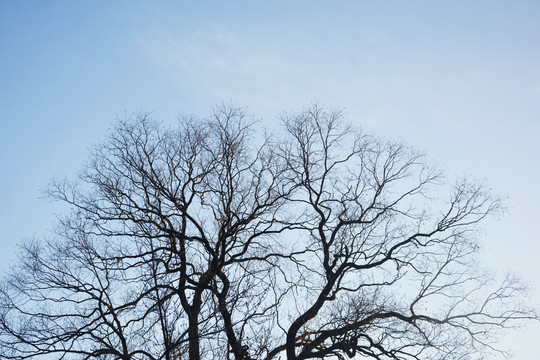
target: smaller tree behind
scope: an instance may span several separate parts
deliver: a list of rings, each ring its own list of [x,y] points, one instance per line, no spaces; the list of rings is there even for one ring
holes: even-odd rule
[[[392,359],[474,358],[484,351],[493,351],[494,332],[538,317],[520,302],[525,288],[511,276],[496,285],[492,276],[476,268],[478,226],[489,215],[500,213],[501,203],[481,184],[465,180],[449,186],[441,173],[428,166],[423,156],[401,143],[383,141],[350,128],[339,111],[329,111],[317,105],[283,118],[283,135],[267,137],[254,133],[256,123],[236,107],[219,107],[209,118],[184,117],[175,128],[168,128],[144,115],[119,122],[107,140],[97,146],[80,179],[73,183],[55,182],[49,196],[69,204],[73,210],[59,222],[55,235],[48,239],[25,242],[20,259],[0,287],[0,356],[9,359],[46,358],[52,354],[65,359],[266,359],[353,358]]]

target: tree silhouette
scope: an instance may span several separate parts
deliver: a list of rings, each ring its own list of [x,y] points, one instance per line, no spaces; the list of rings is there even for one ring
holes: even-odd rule
[[[55,358],[68,359],[308,359],[312,358],[405,359],[466,359],[494,349],[495,332],[538,317],[521,302],[525,288],[512,276],[497,283],[494,276],[478,268],[476,236],[483,219],[501,211],[501,203],[483,184],[461,179],[454,186],[421,155],[402,143],[384,141],[350,128],[341,113],[315,105],[303,111],[283,116],[283,133],[262,135],[255,132],[257,124],[237,107],[221,106],[208,118],[184,117],[171,129],[143,114],[118,123],[107,139],[95,148],[78,181],[55,181],[48,192],[52,198],[71,205],[71,212],[60,220],[52,237],[28,241],[22,245],[20,259],[0,287],[0,357],[8,359]]]

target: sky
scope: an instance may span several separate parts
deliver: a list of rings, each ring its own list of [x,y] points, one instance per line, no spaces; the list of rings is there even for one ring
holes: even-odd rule
[[[448,175],[485,179],[495,192],[507,198],[508,213],[504,217],[488,221],[483,232],[481,262],[499,272],[517,272],[536,290],[530,301],[540,305],[540,238],[538,227],[540,211],[540,1],[215,1],[36,1],[0,0],[0,228],[0,270],[5,271],[16,256],[17,244],[23,239],[48,233],[62,208],[42,198],[43,190],[53,178],[73,178],[85,163],[90,148],[105,136],[115,120],[143,110],[151,113],[155,119],[170,123],[183,113],[209,114],[213,106],[234,101],[271,128],[282,112],[299,110],[314,102],[343,109],[351,122],[382,137],[400,139],[426,153],[429,159],[442,167]],[[525,330],[508,336],[502,342],[513,347],[517,360],[540,360],[540,354],[534,346],[540,337],[540,325],[532,325]]]

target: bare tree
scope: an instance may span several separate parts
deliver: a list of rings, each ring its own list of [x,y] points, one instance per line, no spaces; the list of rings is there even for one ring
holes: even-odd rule
[[[386,142],[351,129],[339,111],[328,111],[318,106],[283,117],[283,135],[266,136],[255,133],[255,123],[239,108],[222,106],[210,118],[183,117],[174,129],[153,121],[146,115],[118,122],[110,137],[96,147],[80,178],[74,182],[56,181],[48,195],[70,205],[73,211],[59,221],[56,234],[49,239],[27,241],[22,247],[20,259],[0,287],[0,356],[7,359],[26,359],[53,356],[64,359],[303,359],[316,358],[429,359],[476,358],[481,352],[495,350],[493,333],[538,317],[519,300],[526,289],[513,277],[496,284],[493,276],[476,268],[476,236],[482,219],[501,211],[500,201],[481,184],[463,180],[452,186],[415,151],[401,143]]]

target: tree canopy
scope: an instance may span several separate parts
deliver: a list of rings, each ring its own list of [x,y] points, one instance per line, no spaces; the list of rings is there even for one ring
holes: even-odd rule
[[[526,289],[514,276],[498,279],[478,266],[478,233],[483,220],[502,211],[501,201],[482,183],[464,179],[452,182],[415,150],[400,142],[386,141],[351,127],[341,112],[314,105],[300,112],[282,115],[282,128],[262,135],[258,123],[237,106],[220,106],[207,118],[184,116],[171,128],[143,113],[118,122],[106,140],[96,146],[77,181],[53,181],[47,195],[70,206],[71,212],[60,218],[53,236],[23,242],[20,258],[0,286],[0,358],[11,359],[127,359],[290,359],[473,359],[493,350],[497,332],[538,317],[522,300]]]

